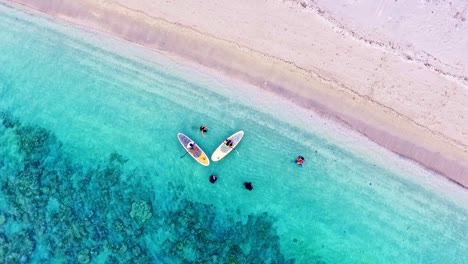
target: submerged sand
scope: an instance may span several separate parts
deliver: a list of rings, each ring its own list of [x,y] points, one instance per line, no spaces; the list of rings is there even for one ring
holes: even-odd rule
[[[452,50],[445,51],[420,44],[431,40],[416,38],[414,32],[387,32],[383,22],[381,32],[377,34],[358,21],[350,28],[346,24],[353,19],[342,15],[347,8],[328,6],[311,1],[227,1],[191,1],[189,6],[185,1],[160,1],[156,3],[148,0],[89,1],[53,0],[12,0],[12,1],[46,13],[58,18],[90,28],[102,31],[151,48],[177,56],[181,59],[194,62],[284,96],[300,106],[314,110],[363,134],[373,141],[393,151],[445,176],[463,186],[468,187],[468,84],[467,70],[468,59],[461,55],[455,60],[459,47],[463,47],[465,39],[453,37]],[[456,26],[463,36],[468,36],[467,25],[458,25],[465,21],[461,18]],[[386,5],[378,7],[378,20],[392,2],[380,1]],[[436,23],[440,30],[446,30],[451,25]],[[400,18],[400,23],[405,23],[404,18]]]

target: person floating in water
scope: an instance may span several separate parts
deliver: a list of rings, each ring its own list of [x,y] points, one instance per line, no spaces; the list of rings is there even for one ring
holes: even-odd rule
[[[224,142],[225,142],[225,145],[230,147],[231,149],[233,146],[234,141],[230,139],[226,139]]]
[[[209,181],[213,184],[217,181],[217,176],[213,174],[209,177]]]
[[[302,167],[305,161],[304,157],[300,156],[298,156],[295,162],[301,167]]]
[[[207,127],[203,125],[199,127],[201,128],[199,129],[203,136],[205,136],[204,132],[205,133],[208,132],[208,127]]]
[[[253,184],[250,182],[244,182],[244,184],[245,188],[249,190],[249,191],[253,190]]]

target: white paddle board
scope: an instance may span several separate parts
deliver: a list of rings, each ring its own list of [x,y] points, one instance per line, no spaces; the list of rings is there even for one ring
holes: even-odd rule
[[[226,140],[222,142],[219,146],[214,152],[211,157],[211,160],[215,162],[220,160],[222,159],[232,151],[238,144],[242,139],[244,135],[244,130],[243,132],[242,130],[235,133],[226,139],[230,139],[234,142],[233,143],[232,147],[226,145]]]

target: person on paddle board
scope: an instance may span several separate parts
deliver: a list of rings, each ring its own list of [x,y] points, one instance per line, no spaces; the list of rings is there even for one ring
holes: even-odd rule
[[[195,145],[196,144],[192,141],[187,144],[187,149],[192,150],[194,149]]]
[[[203,125],[199,127],[201,128],[199,129],[203,136],[205,136],[204,133],[208,132],[208,127],[207,127]]]
[[[233,146],[234,141],[230,139],[226,139],[225,142],[226,146],[230,147],[231,149]]]

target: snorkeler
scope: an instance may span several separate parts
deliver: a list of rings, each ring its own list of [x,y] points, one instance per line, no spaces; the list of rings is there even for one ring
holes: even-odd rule
[[[253,188],[253,184],[250,182],[244,182],[244,184],[245,188],[249,190],[250,192]]]
[[[304,157],[300,156],[298,156],[295,162],[297,162],[295,163],[302,167],[305,161]]]
[[[217,176],[213,174],[209,177],[209,181],[213,184],[217,181]]]
[[[207,127],[203,125],[199,127],[199,129],[203,136],[204,136],[204,133],[208,132],[208,127]]]

